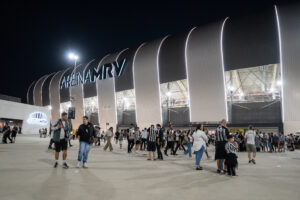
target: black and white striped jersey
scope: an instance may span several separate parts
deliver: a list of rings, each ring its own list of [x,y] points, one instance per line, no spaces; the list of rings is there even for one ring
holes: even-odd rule
[[[156,130],[153,128],[149,128],[148,130],[149,134],[148,139],[149,142],[156,142]]]
[[[216,130],[216,141],[227,141],[227,137],[229,134],[229,132],[227,128],[223,126],[219,125]]]
[[[227,142],[225,146],[225,149],[227,154],[232,153],[237,154],[238,149],[236,147],[234,143],[228,142]]]

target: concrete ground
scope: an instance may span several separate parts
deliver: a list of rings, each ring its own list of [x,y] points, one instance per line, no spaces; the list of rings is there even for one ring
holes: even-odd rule
[[[300,151],[281,153],[258,153],[257,160],[257,165],[248,164],[246,153],[239,153],[239,164],[238,177],[230,177],[216,173],[216,163],[212,160],[207,160],[204,155],[202,164],[205,170],[201,171],[194,170],[194,159],[190,160],[179,152],[179,156],[169,156],[163,161],[147,161],[145,152],[128,155],[124,149],[120,150],[115,144],[113,152],[104,152],[102,148],[93,147],[89,155],[88,169],[75,169],[78,149],[78,141],[71,141],[76,145],[68,150],[68,161],[70,169],[62,169],[60,165],[57,169],[53,169],[53,150],[46,150],[50,138],[42,139],[31,136],[18,136],[16,144],[0,144],[0,200],[42,200],[55,199],[73,200],[92,199],[115,200],[119,199],[128,200],[144,200],[153,199],[157,200],[182,199],[203,199],[208,200],[213,199],[232,200],[236,199],[269,200],[284,199],[293,200],[300,199]],[[213,148],[209,153],[213,156]]]

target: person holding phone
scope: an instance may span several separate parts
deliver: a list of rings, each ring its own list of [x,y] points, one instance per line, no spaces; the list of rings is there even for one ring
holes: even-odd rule
[[[58,164],[59,155],[60,151],[63,151],[63,158],[62,167],[65,169],[69,168],[69,167],[66,162],[67,154],[67,149],[69,137],[69,133],[71,132],[71,126],[69,122],[68,121],[68,115],[65,111],[61,114],[61,118],[56,121],[51,128],[51,131],[53,131],[53,140],[55,144],[55,151],[56,149],[55,156],[55,161],[54,168],[57,168]]]

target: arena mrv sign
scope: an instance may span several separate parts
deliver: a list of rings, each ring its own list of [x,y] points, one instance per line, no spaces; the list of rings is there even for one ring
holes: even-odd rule
[[[101,80],[110,78],[114,77],[118,77],[121,76],[126,62],[125,58],[120,61],[114,61],[113,63],[109,63],[105,64],[100,67],[98,67],[81,72],[83,73],[78,72],[63,76],[60,86],[60,89],[67,88],[78,85],[83,84],[95,82],[97,79]]]

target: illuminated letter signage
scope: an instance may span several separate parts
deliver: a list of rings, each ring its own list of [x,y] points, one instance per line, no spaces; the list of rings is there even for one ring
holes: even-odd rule
[[[28,116],[27,123],[30,124],[45,125],[47,125],[48,122],[46,114],[42,112],[32,112],[34,113],[30,113],[29,118]]]
[[[97,79],[100,80],[106,79],[114,77],[118,77],[122,75],[126,61],[126,59],[125,58],[118,62],[116,61],[112,62],[114,63],[109,63],[105,64],[98,68],[89,69],[82,74],[78,72],[77,73],[73,73],[69,75],[63,76],[60,87],[60,89],[67,88],[78,85],[83,84],[89,83],[96,82]]]

